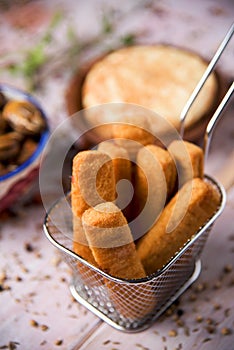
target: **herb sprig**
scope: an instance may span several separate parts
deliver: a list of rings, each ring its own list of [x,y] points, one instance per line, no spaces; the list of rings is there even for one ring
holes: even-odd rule
[[[23,77],[25,80],[28,90],[34,91],[40,89],[49,75],[65,72],[72,67],[76,69],[78,65],[86,55],[90,51],[100,48],[105,52],[120,46],[127,46],[135,44],[138,34],[130,32],[123,35],[118,35],[118,29],[120,22],[124,19],[127,14],[122,12],[111,9],[106,10],[102,12],[99,33],[94,37],[86,39],[79,37],[72,24],[67,26],[66,37],[66,47],[62,48],[57,44],[55,34],[57,29],[64,19],[64,14],[58,10],[54,15],[47,29],[39,40],[29,49],[20,52],[22,58],[14,61],[7,61],[2,65],[1,69],[6,69],[12,74]],[[144,5],[144,1],[138,1],[131,11],[138,9]],[[55,48],[57,50],[51,53],[51,48]],[[115,38],[114,43],[111,39]]]

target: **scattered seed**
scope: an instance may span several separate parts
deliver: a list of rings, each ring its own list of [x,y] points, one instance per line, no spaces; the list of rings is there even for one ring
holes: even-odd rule
[[[103,345],[106,345],[110,343],[110,340],[107,340],[103,342]]]
[[[220,310],[221,309],[221,305],[219,304],[214,304],[214,309],[216,310]]]
[[[214,285],[214,289],[218,289],[221,288],[222,284],[221,285],[221,281],[217,280],[219,281],[216,281]]]
[[[199,328],[195,328],[192,330],[195,334],[195,332],[199,331]]]
[[[230,335],[232,332],[230,328],[227,328],[225,327],[221,329],[221,334],[224,335]]]
[[[176,323],[178,327],[183,327],[184,326],[184,322],[180,319],[179,320],[178,319]]]
[[[7,291],[11,290],[11,287],[8,285],[4,285],[4,290]]]
[[[207,332],[211,334],[215,333],[216,330],[214,326],[212,325],[208,325],[206,328],[206,330],[209,331]]]
[[[162,336],[162,341],[165,342],[167,341],[165,340],[167,340],[165,336]]]
[[[170,330],[168,333],[169,336],[172,337],[176,337],[178,334],[176,330]]]
[[[173,313],[173,312],[172,308],[168,308],[170,309],[167,309],[166,314],[167,316],[171,316]]]
[[[143,350],[150,350],[146,347],[145,347],[141,344],[137,343],[136,345],[135,343],[136,347],[138,347]]]
[[[5,271],[2,271],[0,274],[0,284],[4,283],[7,279],[7,276]]]
[[[230,313],[230,308],[228,308],[224,310],[224,313],[225,317],[229,317]]]
[[[199,324],[200,323],[203,321],[203,317],[200,315],[199,314],[196,318],[196,320]]]
[[[184,313],[184,310],[180,309],[177,310],[177,314],[180,318]]]
[[[62,260],[61,256],[57,255],[53,257],[52,260],[52,265],[56,267],[58,267],[62,261]]]
[[[174,314],[173,316],[172,314],[172,319],[173,321],[177,321],[179,318],[180,317],[176,314]]]
[[[19,343],[14,341],[10,341],[8,344],[8,348],[9,350],[13,350],[17,349],[17,346],[21,344]]]
[[[214,321],[210,318],[208,318],[207,317],[206,322],[208,325],[213,325],[214,323]]]
[[[56,340],[54,343],[56,346],[59,346],[63,344],[63,340],[61,339]]]
[[[40,327],[42,331],[46,331],[50,328],[46,325],[42,324]]]
[[[25,243],[24,247],[27,252],[33,252],[34,251],[34,247],[30,244],[32,243]]]
[[[17,282],[21,282],[23,280],[22,277],[18,276],[16,276],[16,280]]]
[[[24,266],[21,266],[21,268],[22,272],[27,273],[29,272],[29,269]]]
[[[203,343],[205,343],[212,340],[211,338],[205,338],[203,341]]]
[[[42,277],[46,280],[50,280],[51,278],[52,277],[48,274],[47,274]]]
[[[223,273],[228,273],[232,272],[232,268],[233,269],[231,264],[227,264],[226,266],[225,264],[223,271],[225,272]]]
[[[39,326],[38,322],[32,319],[31,321],[30,319],[30,325],[33,327],[38,327]]]
[[[195,292],[199,293],[206,289],[206,284],[204,283],[199,283],[199,284],[195,286]]]
[[[5,290],[10,290],[11,288],[7,285],[5,283],[6,279],[7,281],[7,276],[5,271],[2,271],[0,274],[0,292],[7,291]]]
[[[195,294],[191,294],[189,298],[190,301],[193,302],[197,300],[197,298]]]

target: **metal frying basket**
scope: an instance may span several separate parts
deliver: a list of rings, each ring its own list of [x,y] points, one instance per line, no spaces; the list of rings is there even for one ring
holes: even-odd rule
[[[148,328],[152,322],[158,318],[198,277],[201,269],[201,263],[199,259],[210,230],[215,221],[224,209],[226,197],[223,187],[210,177],[206,176],[205,179],[211,183],[220,193],[220,205],[216,212],[212,217],[182,248],[167,264],[163,269],[146,278],[134,280],[124,280],[110,276],[99,269],[91,265],[73,252],[72,215],[70,204],[70,196],[64,197],[53,206],[45,218],[44,231],[49,241],[60,250],[73,272],[73,276],[70,288],[72,294],[74,298],[110,325],[120,330],[130,332],[136,332]]]

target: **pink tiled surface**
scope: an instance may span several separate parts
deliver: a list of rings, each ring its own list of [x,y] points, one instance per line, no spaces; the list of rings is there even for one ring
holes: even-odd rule
[[[234,281],[234,241],[233,210],[234,206],[233,167],[233,147],[234,131],[232,102],[228,107],[214,134],[210,156],[206,165],[206,173],[211,174],[227,187],[228,198],[226,209],[214,227],[202,257],[203,268],[200,277],[193,286],[183,294],[172,315],[164,315],[149,329],[143,332],[134,334],[125,334],[115,330],[103,322],[72,299],[69,289],[70,271],[43,234],[42,228],[45,212],[43,206],[34,202],[16,209],[16,215],[2,216],[0,220],[0,276],[1,280],[0,303],[0,349],[80,349],[84,350],[91,349],[181,349],[226,350],[233,349],[234,339],[234,307],[233,303]],[[195,2],[166,0],[161,2],[155,1],[127,1],[120,7],[118,2],[93,0],[85,2],[72,0],[51,2],[45,0],[26,2],[20,8],[17,2],[0,1],[0,80],[28,90],[34,84],[33,94],[39,99],[48,115],[52,131],[67,117],[64,94],[71,77],[79,63],[110,46],[119,44],[119,38],[130,33],[136,33],[139,42],[165,42],[185,47],[197,51],[209,60],[234,19],[234,5],[233,1],[201,0]],[[233,76],[234,41],[232,39],[219,64],[219,70],[231,80]],[[114,32],[109,35],[103,35],[103,12],[110,16],[111,8],[117,9]],[[28,55],[37,49],[43,53],[41,65],[30,72],[24,62],[28,63]],[[50,36],[49,42],[41,51],[38,47],[46,33]],[[76,44],[82,45],[81,53],[78,52]],[[223,334],[228,329],[230,334]]]

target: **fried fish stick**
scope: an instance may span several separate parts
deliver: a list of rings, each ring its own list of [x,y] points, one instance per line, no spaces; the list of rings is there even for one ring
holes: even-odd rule
[[[130,214],[131,206],[128,204],[131,202],[132,194],[130,193],[132,181],[132,166],[129,155],[126,149],[122,147],[111,141],[104,141],[98,145],[98,150],[109,155],[111,157],[113,165],[115,177],[115,181],[117,185],[116,188],[117,193],[116,204],[123,212],[127,219],[130,219]],[[121,181],[118,185],[119,180],[124,180],[126,181]]]
[[[74,252],[80,256],[91,264],[95,266],[97,266],[96,262],[90,249],[85,235],[80,217],[73,215],[73,248]]]
[[[169,145],[168,150],[173,158],[176,164],[178,175],[178,184],[180,188],[185,183],[193,178],[199,177],[203,179],[204,173],[204,161],[203,150],[198,146],[190,142],[180,140],[176,140]]]
[[[137,242],[137,252],[148,275],[153,273],[162,268],[199,229],[203,225],[209,220],[217,209],[220,202],[220,195],[211,184],[199,178],[195,178],[184,185],[171,200],[165,208],[153,228]]]
[[[152,181],[150,181],[149,176],[153,177],[153,181],[157,182],[161,180],[158,173],[154,173],[152,172],[154,165],[153,163],[158,164],[161,168],[165,177],[167,193],[167,198],[170,197],[174,189],[176,181],[176,169],[175,164],[173,160],[168,151],[156,145],[148,145],[138,151],[137,160],[137,165],[135,183],[136,188],[136,192],[139,197],[139,202],[145,203],[147,199],[148,187],[148,183]]]
[[[137,254],[135,245],[129,228],[126,220],[120,209],[112,203],[104,203],[96,206],[95,208],[91,208],[83,214],[82,219],[84,230],[95,259],[97,263],[103,271],[114,277],[125,279],[137,279],[147,276]],[[142,299],[136,285],[130,285],[118,284],[109,279],[105,278],[105,282],[111,299],[117,309],[122,315],[136,319],[148,314],[152,309],[155,303],[155,297],[150,286],[146,286],[145,295],[147,295],[146,300],[142,303]],[[141,291],[142,286],[138,287]]]
[[[135,192],[134,196],[135,210],[135,216],[142,214],[142,219],[148,223],[148,229],[150,228],[165,205],[166,201],[170,198],[175,187],[176,181],[176,169],[175,164],[169,153],[167,151],[156,145],[148,145],[140,149],[137,156],[137,162],[135,174]],[[142,211],[144,207],[145,209],[143,213]]]
[[[94,150],[80,152],[74,157],[73,162],[72,183],[71,187],[72,203],[72,208],[74,215],[81,216],[85,210],[98,204],[104,201],[113,201],[115,198],[115,182],[113,165],[111,158],[107,154]]]
[[[73,220],[74,244],[73,248],[75,252],[91,264],[96,264],[94,258],[90,249],[84,233],[81,221],[81,217],[84,211],[91,206],[94,206],[104,200],[112,201],[115,197],[115,191],[114,172],[112,163],[110,157],[103,153],[96,151],[84,151],[78,153],[73,160],[71,194],[71,200],[73,216]]]
[[[118,207],[111,202],[106,202],[98,205],[85,211],[82,217],[82,222],[89,245],[93,253],[95,259],[101,269],[114,277],[129,279],[135,279],[147,276],[146,275],[136,251],[135,245],[126,219]]]
[[[113,142],[109,141],[102,141],[98,146],[98,151],[108,154],[112,160],[114,169],[116,184],[119,180],[123,179],[127,179],[131,181],[131,164],[129,156],[127,151],[125,148],[121,147]]]

